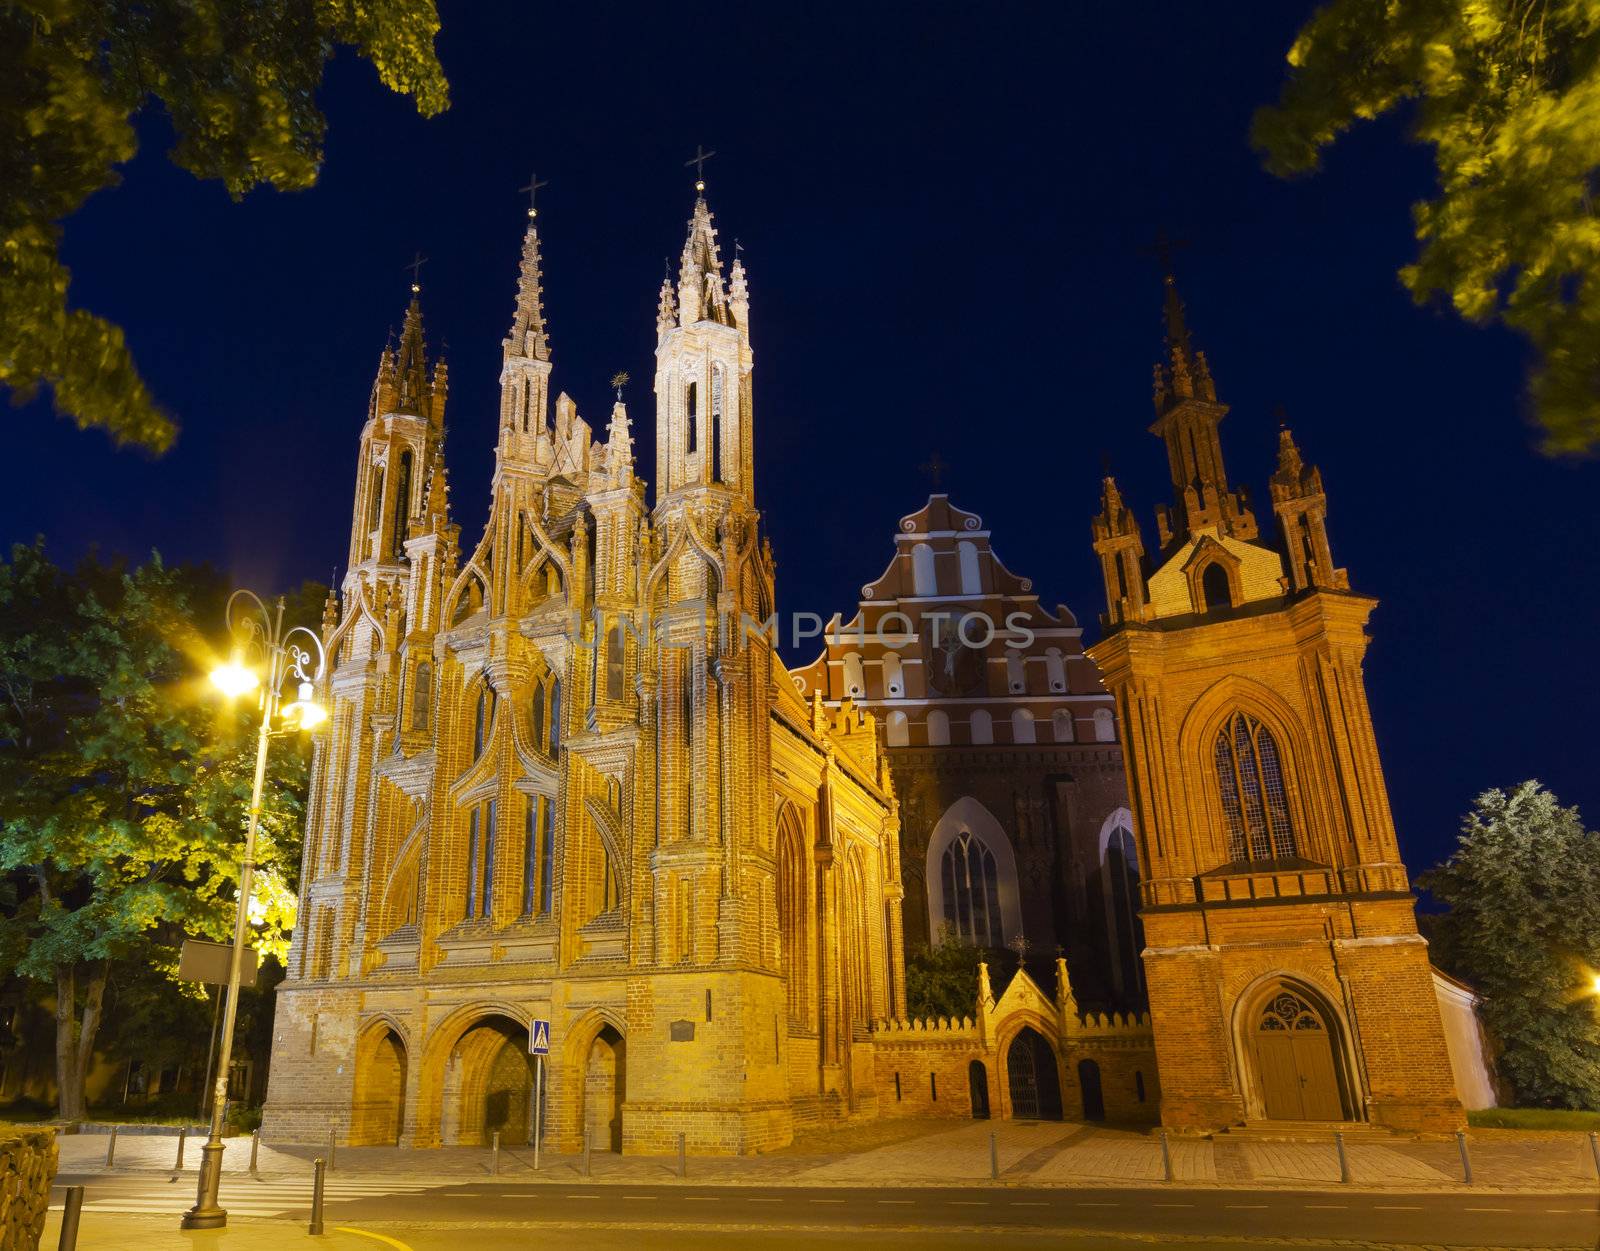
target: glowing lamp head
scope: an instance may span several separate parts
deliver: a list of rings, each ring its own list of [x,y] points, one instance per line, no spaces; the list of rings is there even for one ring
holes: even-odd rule
[[[309,682],[301,682],[298,686],[296,700],[284,708],[282,714],[285,720],[293,722],[302,730],[312,730],[327,720],[328,713],[325,707],[315,700],[313,684]]]
[[[1600,974],[1595,974],[1591,980],[1590,993],[1600,997]]]
[[[210,674],[211,683],[225,695],[231,698],[248,694],[256,689],[260,682],[259,675],[243,662],[242,655],[236,650],[227,662],[216,667]]]

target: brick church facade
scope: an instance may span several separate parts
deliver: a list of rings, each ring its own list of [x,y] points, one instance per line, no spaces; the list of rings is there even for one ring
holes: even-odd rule
[[[531,209],[500,380],[495,473],[482,541],[462,548],[443,459],[446,365],[430,361],[415,294],[400,339],[383,351],[359,445],[348,571],[325,613],[332,726],[313,756],[298,925],[278,1003],[264,1133],[280,1140],[443,1145],[528,1138],[536,1117],[551,1148],[662,1152],[754,1152],[783,1145],[798,1125],[871,1114],[1109,1118],[1207,1130],[1253,1119],[1371,1122],[1403,1129],[1451,1129],[1460,1119],[1427,961],[1388,809],[1359,668],[1371,600],[1353,593],[1328,554],[1321,483],[1286,436],[1272,493],[1282,544],[1269,548],[1222,470],[1215,391],[1169,286],[1169,361],[1158,374],[1156,431],[1168,444],[1176,496],[1151,555],[1109,477],[1094,532],[1109,588],[1104,638],[1086,653],[1077,620],[999,562],[981,519],[938,495],[901,521],[891,562],[811,665],[788,672],[772,645],[775,568],[756,504],[751,296],[741,259],[725,269],[704,194],[696,198],[675,281],[663,280],[657,311],[654,498],[638,475],[621,387],[602,438],[552,386],[538,235]],[[970,1015],[908,1020],[905,957],[943,939],[1014,952],[1003,988],[983,963]],[[531,1023],[549,1021],[552,1053],[538,1071],[527,1054]]]

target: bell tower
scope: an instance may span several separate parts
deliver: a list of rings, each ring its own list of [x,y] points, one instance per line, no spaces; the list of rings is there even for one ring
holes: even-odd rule
[[[1089,651],[1117,702],[1124,731],[1126,780],[1137,828],[1147,981],[1161,1078],[1163,1122],[1176,1128],[1210,1129],[1252,1121],[1366,1122],[1406,1131],[1451,1131],[1462,1124],[1428,958],[1390,811],[1362,671],[1374,598],[1354,592],[1329,553],[1323,483],[1284,429],[1272,491],[1279,543],[1264,542],[1244,492],[1229,485],[1218,428],[1225,413],[1203,354],[1195,351],[1171,275],[1166,278],[1167,361],[1156,369],[1154,432],[1166,445],[1174,499],[1157,513],[1160,549],[1147,561],[1135,521],[1109,475],[1092,532],[1107,584],[1106,636]]]

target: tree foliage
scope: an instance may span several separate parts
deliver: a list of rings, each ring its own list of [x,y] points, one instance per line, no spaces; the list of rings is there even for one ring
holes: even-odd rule
[[[1436,960],[1478,990],[1484,1022],[1502,1049],[1498,1067],[1522,1104],[1564,1108],[1600,1108],[1600,1003],[1593,994],[1593,979],[1600,965],[1600,836],[1585,829],[1575,808],[1566,808],[1536,781],[1529,780],[1506,792],[1491,789],[1480,796],[1463,820],[1458,846],[1446,862],[1418,879],[1449,911],[1435,920],[1431,935]]]
[[[913,952],[906,959],[906,989],[907,1011],[914,1018],[939,1017],[966,1017],[975,1015],[978,990],[978,963],[986,958],[985,950],[964,944],[949,934],[944,934],[936,945]]]
[[[202,179],[220,179],[236,199],[261,183],[287,190],[312,186],[320,165],[326,122],[314,98],[327,62],[340,46],[352,46],[373,65],[388,88],[413,96],[422,115],[431,116],[448,106],[447,86],[432,47],[440,23],[432,0],[15,0],[0,6],[0,383],[24,400],[41,386],[50,388],[57,412],[84,427],[102,427],[118,441],[164,451],[175,435],[174,423],[149,394],[118,326],[67,304],[69,273],[59,260],[60,223],[96,191],[118,182],[117,168],[137,151],[134,117],[151,104],[160,104],[177,134],[173,160]]]
[[[1576,452],[1600,443],[1600,223],[1592,203],[1600,166],[1600,0],[1333,0],[1318,10],[1297,36],[1288,56],[1290,71],[1278,105],[1258,112],[1252,137],[1273,172],[1289,175],[1315,171],[1321,151],[1356,123],[1408,106],[1414,140],[1434,148],[1439,193],[1413,209],[1420,254],[1399,276],[1419,303],[1442,293],[1462,317],[1481,324],[1499,320],[1525,335],[1534,351],[1527,396],[1548,450]]]
[[[70,572],[51,564],[38,542],[13,548],[10,563],[0,564],[0,865],[12,897],[0,913],[0,969],[54,985],[57,1022],[57,1071],[63,1117],[82,1115],[82,1091],[113,970],[132,963],[170,967],[174,947],[184,934],[230,940],[242,833],[247,817],[254,762],[253,709],[220,707],[202,689],[208,649],[190,614],[196,577],[154,559],[133,571],[90,558]],[[270,757],[271,777],[260,828],[254,904],[258,948],[283,953],[294,918],[291,865],[298,864],[305,754],[294,740],[278,740]]]

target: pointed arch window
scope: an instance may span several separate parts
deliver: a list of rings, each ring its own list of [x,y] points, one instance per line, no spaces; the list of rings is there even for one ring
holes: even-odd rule
[[[494,706],[494,695],[486,680],[479,692],[474,714],[473,727],[473,761],[480,759],[491,735]]]
[[[393,507],[393,532],[391,540],[391,556],[398,560],[404,556],[404,544],[409,536],[413,466],[413,454],[409,448],[400,455]]]
[[[722,479],[722,426],[724,383],[724,371],[721,365],[713,367],[711,397],[711,482],[720,483]]]
[[[411,729],[423,731],[428,729],[431,711],[432,673],[431,662],[423,661],[416,666],[413,677],[413,688],[411,694]]]
[[[687,436],[686,452],[693,455],[697,450],[698,394],[697,382],[688,382],[686,396]]]
[[[544,682],[536,682],[531,695],[529,720],[530,740],[535,750],[541,753],[545,752],[547,740],[546,705],[546,688]]]
[[[1219,732],[1214,745],[1214,758],[1227,832],[1229,861],[1263,860],[1287,858],[1297,855],[1297,843],[1285,791],[1280,751],[1270,730],[1256,719],[1242,712],[1235,713]]]
[[[999,872],[994,854],[984,841],[964,829],[947,847],[942,858],[941,871],[945,920],[961,941],[975,946],[998,947],[1003,944],[999,895]]]
[[[607,636],[606,665],[606,694],[609,699],[618,700],[624,698],[625,674],[625,624],[620,615]]]
[[[561,737],[561,682],[559,678],[552,678],[550,683],[549,706],[549,738],[550,754],[555,755],[559,752]]]

